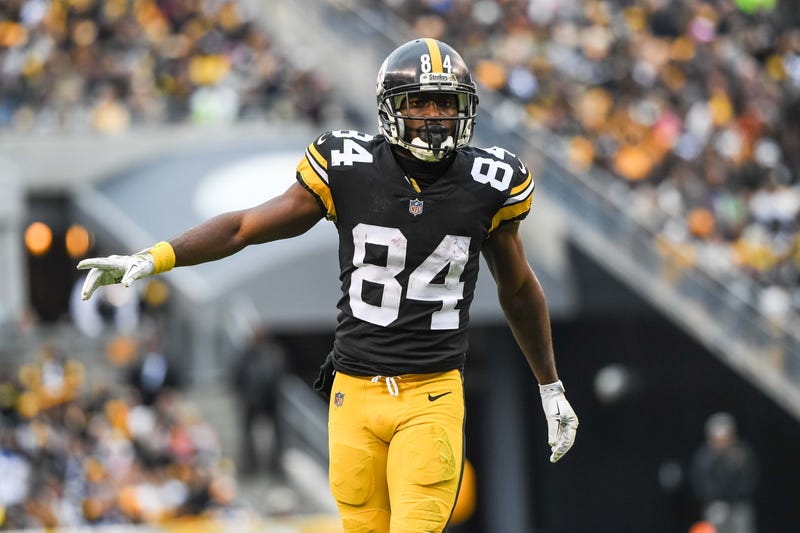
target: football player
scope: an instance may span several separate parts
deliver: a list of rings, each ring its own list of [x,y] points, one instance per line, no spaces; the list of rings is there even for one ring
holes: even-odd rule
[[[338,227],[341,294],[334,346],[317,383],[330,392],[329,417],[330,486],[347,532],[439,532],[445,528],[456,500],[463,466],[464,399],[462,377],[467,347],[467,327],[482,253],[497,284],[498,297],[510,327],[539,384],[553,463],[559,460],[573,445],[578,423],[556,371],[547,306],[542,289],[527,260],[517,227],[530,210],[535,185],[530,171],[518,157],[499,146],[486,149],[469,146],[478,105],[477,90],[465,62],[453,48],[435,39],[418,39],[399,46],[382,62],[377,79],[378,136],[350,130],[327,131],[309,145],[297,168],[297,182],[279,196],[250,209],[223,214],[137,254],[83,260],[77,268],[90,269],[81,294],[87,300],[99,286],[120,282],[126,286],[143,277],[228,256],[247,246],[302,235],[324,216]]]

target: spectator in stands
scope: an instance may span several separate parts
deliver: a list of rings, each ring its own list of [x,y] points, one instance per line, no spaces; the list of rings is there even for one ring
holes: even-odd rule
[[[757,460],[750,446],[739,438],[735,420],[729,413],[717,413],[710,416],[705,423],[705,443],[695,452],[690,467],[691,485],[698,502],[702,505],[703,519],[714,525],[719,533],[755,533],[756,527],[753,499],[757,485],[758,471]]]
[[[172,390],[180,387],[181,381],[179,370],[174,362],[169,359],[165,353],[158,337],[154,334],[147,342],[146,350],[138,361],[134,362],[129,369],[128,382],[140,393],[142,402],[146,405],[151,405],[155,403],[163,392]]]
[[[34,416],[43,410],[60,405],[74,398],[83,384],[85,370],[81,362],[67,356],[57,342],[45,342],[41,348],[33,364],[22,365],[19,369],[19,380],[25,389],[17,400],[17,409],[25,415]]]
[[[28,495],[28,490],[32,469],[30,463],[20,449],[12,426],[4,423],[0,431],[0,477],[3,481],[0,485],[0,530],[6,521],[12,528],[22,525],[17,523],[20,508]]]
[[[283,473],[281,458],[284,451],[284,434],[278,411],[280,385],[287,371],[287,355],[283,346],[275,340],[266,327],[261,327],[254,334],[252,338],[240,355],[234,370],[232,385],[240,403],[242,438],[241,470],[243,474],[253,474],[265,467],[270,475],[281,477]],[[259,421],[264,421],[270,425],[274,436],[272,444],[265,456],[256,438],[256,427]]]
[[[16,409],[19,398],[21,392],[19,383],[12,376],[12,372],[9,365],[4,364],[0,369],[0,422],[4,425],[13,421],[16,417]]]

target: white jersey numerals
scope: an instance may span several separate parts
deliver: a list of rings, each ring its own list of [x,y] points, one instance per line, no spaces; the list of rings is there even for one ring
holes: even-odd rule
[[[377,325],[386,326],[398,317],[402,291],[402,286],[394,277],[404,269],[407,244],[407,240],[399,229],[370,225],[361,223],[353,228],[354,255],[353,263],[356,268],[352,275],[349,292],[351,308],[356,317]],[[365,263],[366,243],[387,246],[387,255],[386,266]],[[383,286],[383,294],[380,306],[362,301],[362,291],[364,280]]]
[[[361,223],[353,228],[354,254],[353,263],[356,268],[351,277],[349,293],[351,309],[356,318],[381,326],[386,326],[398,318],[403,289],[396,277],[405,267],[408,240],[399,229]],[[432,313],[430,329],[457,329],[459,325],[459,312],[455,307],[463,297],[464,283],[459,280],[469,258],[470,237],[446,235],[436,248],[409,276],[406,298],[414,300],[442,302],[441,309]],[[386,266],[365,263],[367,243],[385,246],[387,250]],[[362,289],[365,281],[382,286],[383,292],[380,305],[366,303],[362,297]],[[447,271],[443,283],[435,283],[436,276],[447,267]]]
[[[344,138],[343,143],[342,150],[331,150],[331,166],[351,166],[355,163],[373,163],[373,155],[366,149],[351,139],[357,139],[363,141],[368,141],[372,139],[372,135],[366,134],[351,130],[336,130],[331,132],[333,137]]]
[[[431,329],[455,329],[459,327],[459,311],[454,308],[463,297],[464,284],[460,278],[469,257],[469,237],[446,235],[434,251],[412,273],[409,278],[407,297],[414,300],[429,301],[442,301],[442,308],[431,315]],[[435,278],[446,266],[448,270],[443,283],[432,283]]]
[[[488,184],[492,187],[500,191],[506,190],[509,186],[512,180],[514,172],[512,166],[502,160],[508,155],[512,158],[516,159],[515,154],[496,146],[486,150],[502,161],[481,157],[475,157],[471,171],[471,175],[475,181],[484,184]],[[522,164],[520,170],[527,175],[527,170]]]
[[[373,155],[366,149],[357,143],[350,139],[343,139],[343,150],[331,150],[331,166],[340,166],[342,165],[351,166],[355,163],[373,163]]]
[[[488,183],[492,187],[500,191],[506,190],[512,181],[513,175],[513,170],[511,166],[505,162],[483,157],[475,157],[471,173],[471,175],[475,181],[484,184]]]

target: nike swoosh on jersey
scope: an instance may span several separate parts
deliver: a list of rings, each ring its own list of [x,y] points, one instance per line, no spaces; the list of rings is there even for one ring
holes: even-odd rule
[[[444,396],[445,396],[451,393],[453,391],[449,391],[437,395],[433,395],[429,393],[428,394],[428,400],[432,402],[433,402]]]

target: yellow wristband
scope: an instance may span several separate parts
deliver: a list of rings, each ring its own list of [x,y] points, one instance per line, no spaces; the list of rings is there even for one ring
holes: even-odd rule
[[[168,271],[174,267],[176,259],[174,251],[171,245],[167,241],[162,241],[152,246],[148,251],[153,258],[154,266],[153,274],[156,274]]]

